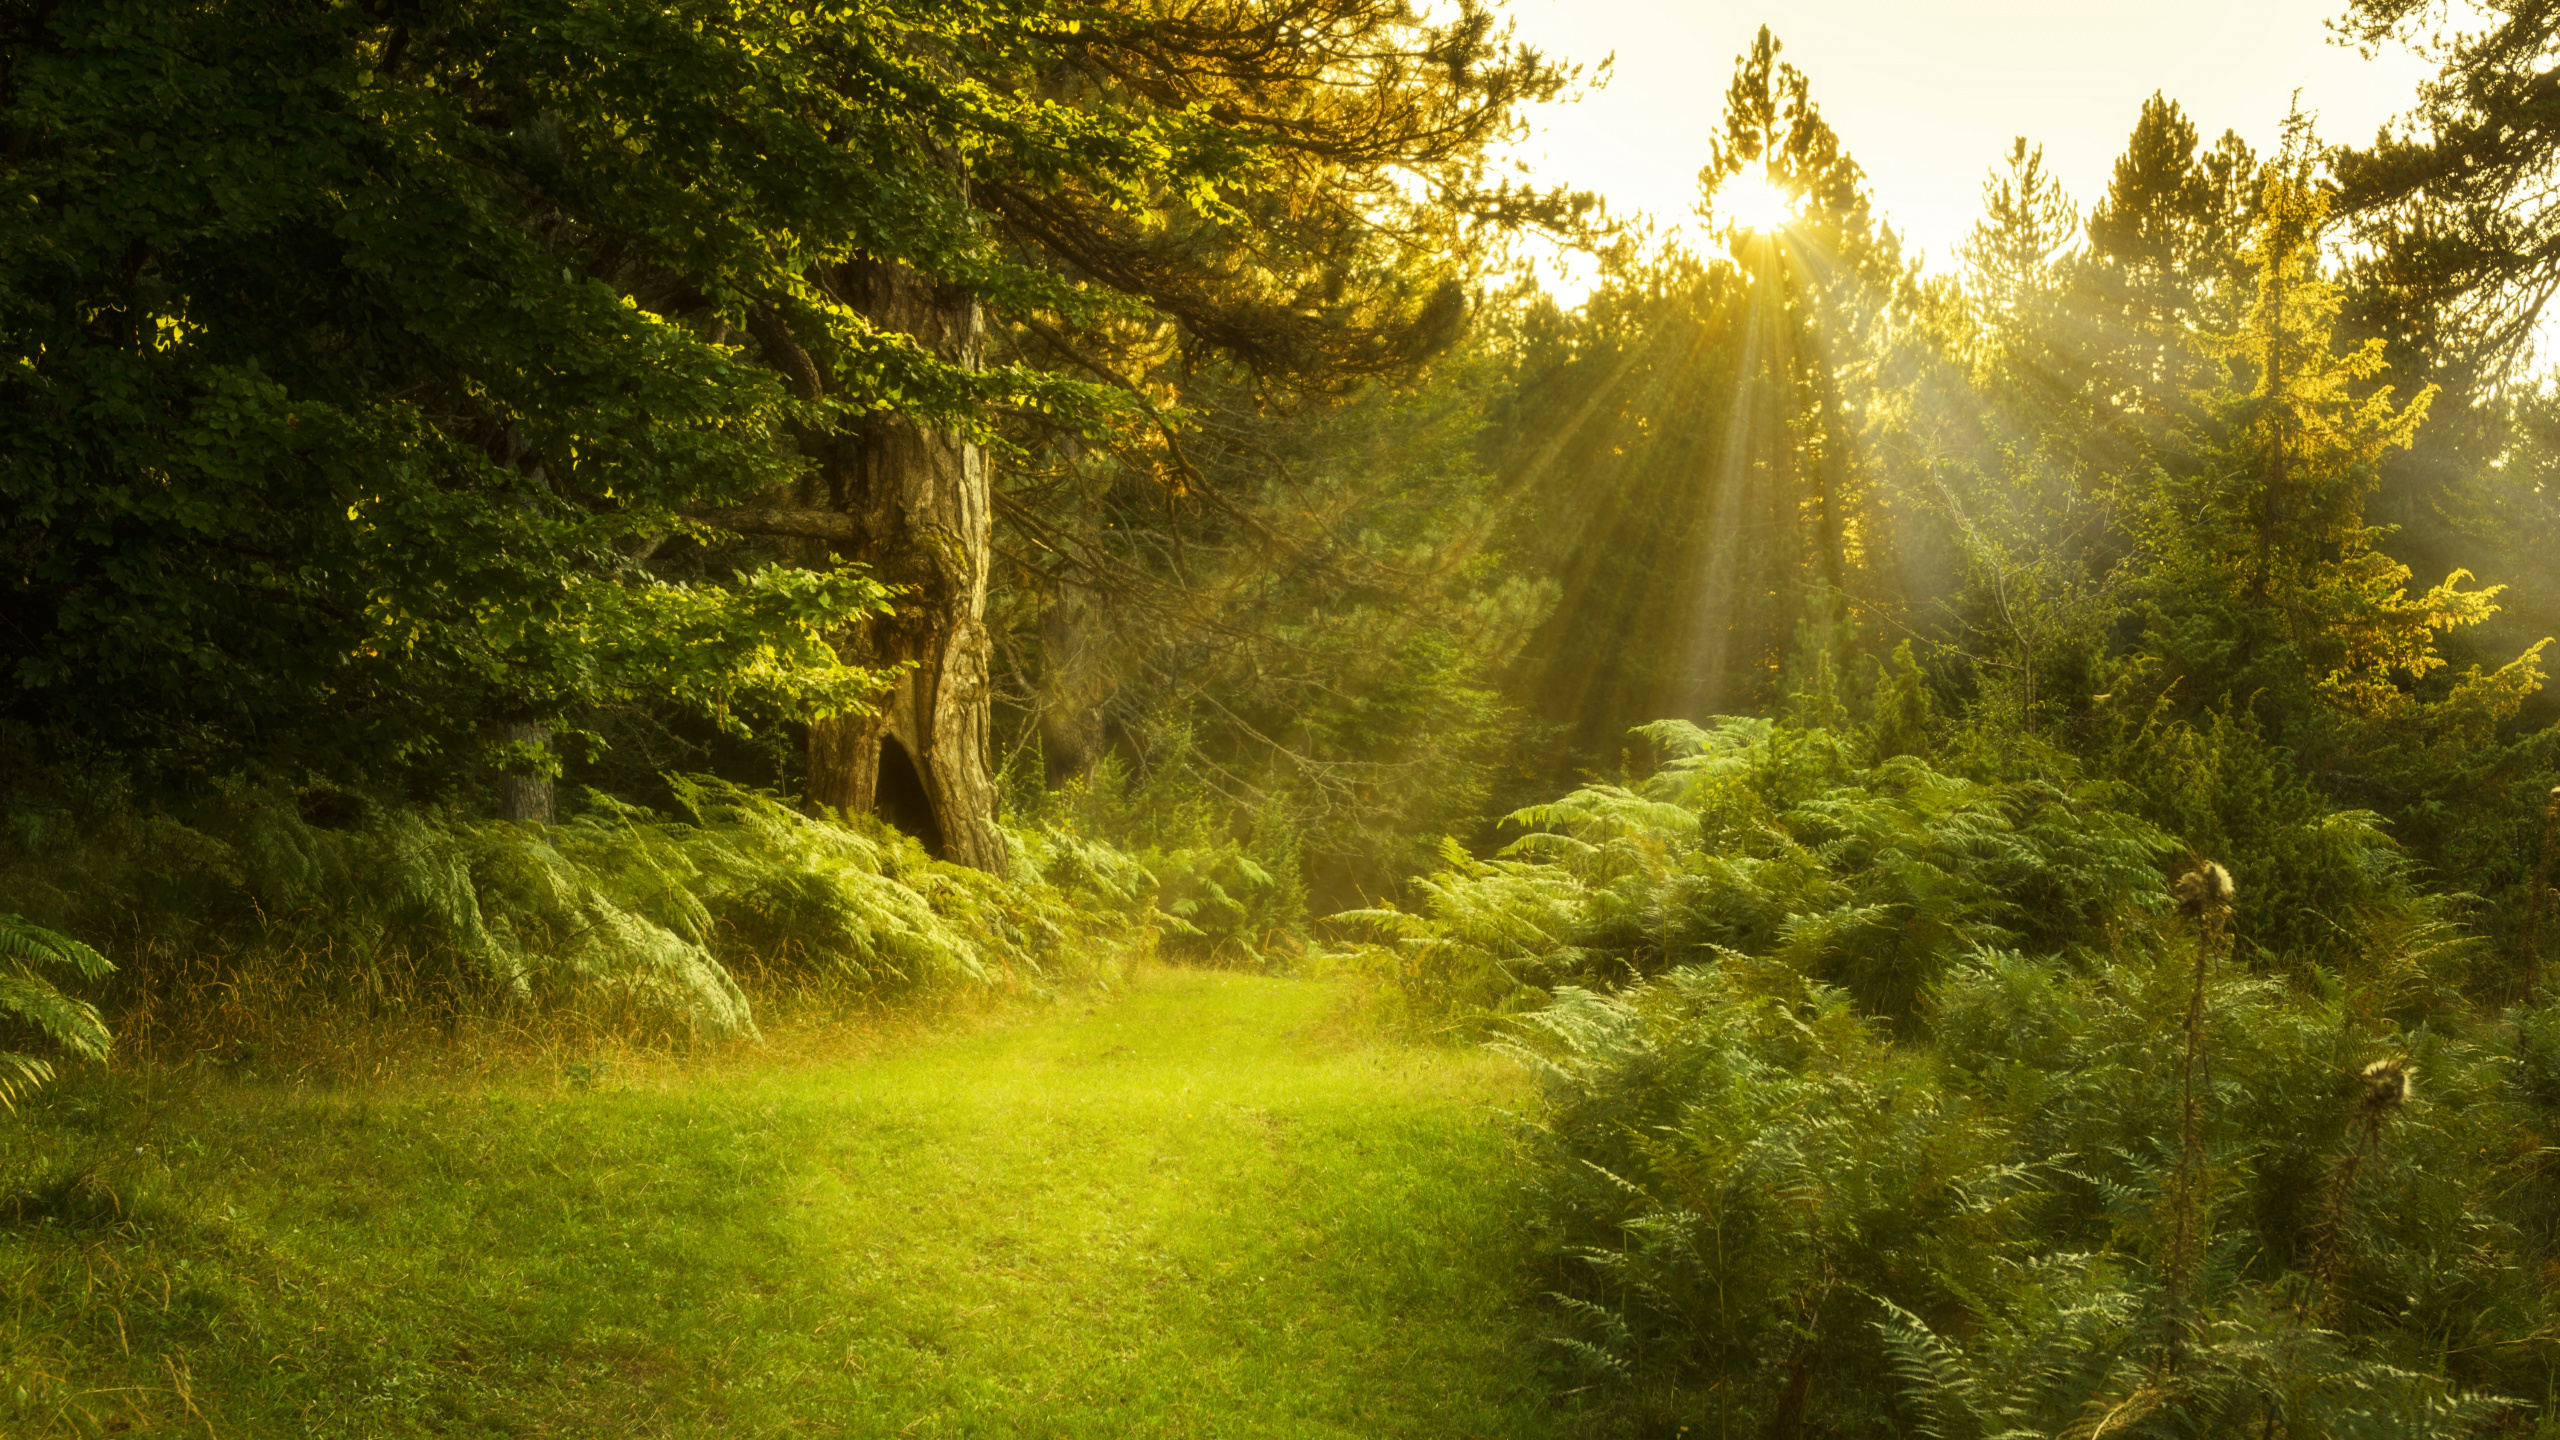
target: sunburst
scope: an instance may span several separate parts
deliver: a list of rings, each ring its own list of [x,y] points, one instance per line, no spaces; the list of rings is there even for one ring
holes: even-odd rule
[[[1723,224],[1746,231],[1769,232],[1785,228],[1796,218],[1792,199],[1769,181],[1765,173],[1757,168],[1749,168],[1722,181],[1708,201],[1708,213]]]

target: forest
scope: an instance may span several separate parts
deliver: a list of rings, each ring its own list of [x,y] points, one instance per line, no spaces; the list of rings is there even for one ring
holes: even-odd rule
[[[1769,20],[1697,97],[1698,224],[1672,226],[1506,160],[1536,114],[1605,78],[1525,44],[1498,0],[0,0],[0,1430],[0,1434],[2123,1437],[2560,1436],[2560,513],[2559,3],[2341,0],[2336,43],[2423,54],[2435,75],[2375,137],[2329,136],[2300,105],[2263,150],[2159,92],[2132,114],[2103,192],[2067,194],[2021,113],[1958,254],[1921,259]]]

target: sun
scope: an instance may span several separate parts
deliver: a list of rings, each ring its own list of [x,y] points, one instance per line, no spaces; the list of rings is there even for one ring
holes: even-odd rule
[[[1748,168],[1725,180],[1716,190],[1708,203],[1708,214],[1735,228],[1751,231],[1773,231],[1784,227],[1795,219],[1791,198],[1770,183],[1764,171],[1755,168]]]

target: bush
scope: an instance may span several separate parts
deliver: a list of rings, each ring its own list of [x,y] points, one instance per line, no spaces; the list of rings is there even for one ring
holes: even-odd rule
[[[2509,1407],[2488,1393],[2538,1394],[2560,1357],[2554,1307],[2536,1278],[2553,1259],[2549,1170],[2522,1142],[2543,1127],[2546,1016],[2511,1037],[2490,1029],[2396,1031],[2327,999],[2225,965],[2207,987],[2210,1081],[2195,1202],[2207,1243],[2190,1277],[2173,1260],[2184,1010],[2196,944],[2168,920],[2130,938],[2128,959],[2081,972],[2009,952],[1981,952],[1930,987],[1924,1033],[1899,1039],[1846,995],[1777,960],[1728,957],[1602,995],[1571,989],[1520,1023],[1514,1047],[1542,1077],[1543,1098],[1526,1133],[1534,1182],[1559,1251],[1578,1262],[1564,1280],[1565,1344],[1656,1421],[1786,1433],[2062,1434],[2255,1435],[2280,1415],[2295,1434],[2458,1435]],[[2422,1099],[2377,1106],[2357,1080],[2369,1062],[2402,1057],[2427,1081]]]

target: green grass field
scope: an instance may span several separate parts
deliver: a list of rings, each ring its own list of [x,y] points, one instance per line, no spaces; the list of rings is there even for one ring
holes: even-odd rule
[[[507,1082],[413,1080],[329,1091],[187,1074],[68,1079],[0,1127],[0,1435],[175,1432],[221,1436],[627,1435],[1528,1437],[1574,1429],[1526,1295],[1535,1280],[1495,1114],[1522,1082],[1500,1059],[1369,1039],[1331,985],[1149,969],[1117,994],[875,1045],[867,1056],[554,1067]]]

